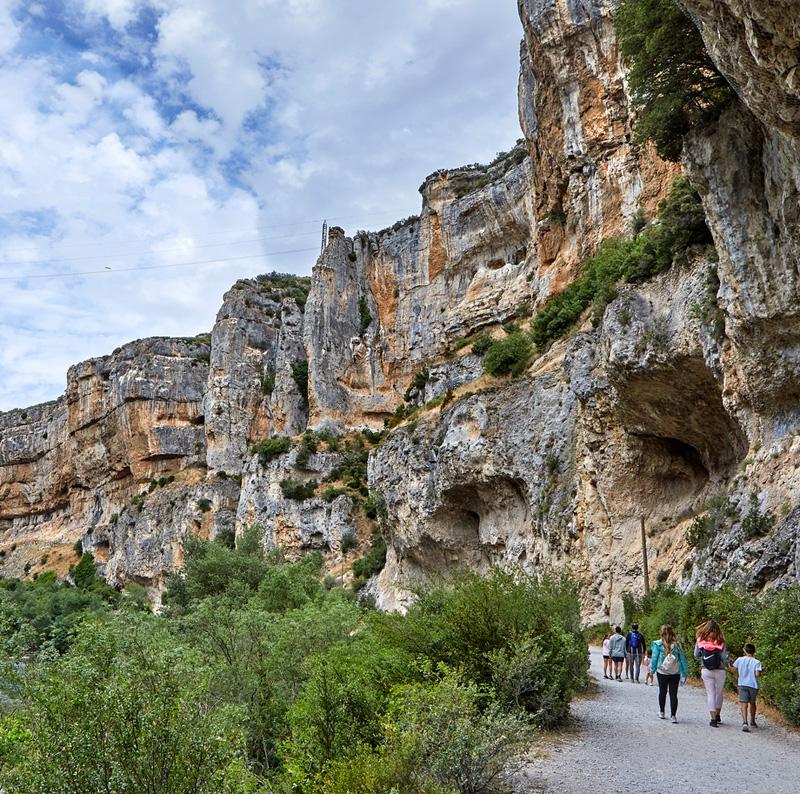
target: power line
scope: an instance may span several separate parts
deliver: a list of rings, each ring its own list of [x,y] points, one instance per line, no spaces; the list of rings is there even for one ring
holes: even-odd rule
[[[8,265],[17,266],[51,264],[112,259],[120,257],[144,256],[169,253],[179,253],[186,248],[173,248],[171,249],[152,249],[144,251],[124,252],[90,256],[58,259],[7,261],[1,261],[0,265]],[[229,241],[191,246],[197,249],[262,242],[274,240],[313,236],[317,234],[316,232],[306,232],[294,234],[255,238],[244,240]]]
[[[201,260],[180,263],[135,267],[69,272],[11,276],[0,276],[0,281],[18,281],[38,279],[45,279],[94,275],[107,275],[116,273],[144,271],[209,264],[216,264],[290,254],[317,252],[316,247],[272,252],[236,257]]]
[[[283,224],[276,224],[264,226],[228,228],[204,233],[211,237],[223,234],[232,234],[244,232],[249,233],[285,228],[295,228],[306,225],[322,223],[325,219],[319,218]],[[82,242],[64,243],[59,246],[63,248],[71,248],[85,246],[110,245],[122,245],[145,242],[147,239],[158,240],[157,236],[124,240],[90,240]],[[379,217],[383,218],[396,219],[401,216],[402,212],[395,213],[382,212],[364,215],[336,216],[327,219],[341,222],[354,219],[365,220]],[[34,246],[25,246],[9,250],[5,253],[10,253],[37,250]]]

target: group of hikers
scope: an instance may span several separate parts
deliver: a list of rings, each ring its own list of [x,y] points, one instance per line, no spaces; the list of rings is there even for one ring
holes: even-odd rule
[[[606,634],[603,641],[604,678],[621,682],[624,665],[626,680],[639,684],[642,666],[646,670],[645,685],[651,685],[655,676],[658,685],[659,717],[666,720],[665,709],[668,695],[672,723],[677,723],[679,685],[685,685],[688,670],[685,652],[672,625],[662,625],[659,640],[654,640],[649,648],[636,622],[625,635],[618,625],[613,634]],[[743,731],[747,732],[756,727],[756,701],[759,688],[759,680],[763,672],[762,663],[755,657],[756,647],[751,643],[744,644],[744,656],[731,658],[721,628],[715,620],[708,620],[697,626],[694,657],[700,660],[702,680],[706,690],[710,717],[709,726],[716,728],[721,724],[721,713],[727,669],[738,674],[738,689]]]

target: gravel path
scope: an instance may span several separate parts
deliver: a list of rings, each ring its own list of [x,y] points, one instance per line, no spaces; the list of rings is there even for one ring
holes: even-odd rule
[[[657,687],[603,680],[601,654],[592,648],[591,671],[598,684],[598,696],[573,702],[574,729],[547,741],[540,756],[530,763],[518,779],[514,789],[520,793],[553,792],[572,794],[629,792],[663,794],[667,792],[767,792],[771,794],[795,794],[800,791],[800,737],[786,732],[759,714],[760,727],[749,733],[742,732],[738,704],[726,701],[722,711],[723,725],[716,729],[709,727],[704,689],[688,685],[679,690],[678,725],[658,719]]]

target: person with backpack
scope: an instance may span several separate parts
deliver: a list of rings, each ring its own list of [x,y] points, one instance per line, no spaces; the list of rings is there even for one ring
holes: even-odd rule
[[[721,722],[721,710],[723,702],[726,673],[729,657],[724,638],[719,624],[713,620],[708,620],[698,626],[696,630],[696,641],[694,655],[701,663],[701,675],[706,691],[711,727],[718,727]]]
[[[652,651],[651,672],[655,673],[657,677],[659,690],[659,715],[661,719],[665,719],[665,710],[667,694],[669,694],[672,723],[677,723],[678,697],[678,686],[685,684],[687,673],[686,657],[683,649],[672,626],[666,624],[661,627],[660,639],[652,642]]]
[[[629,660],[630,668],[630,678],[634,683],[639,683],[640,673],[645,646],[645,637],[639,632],[637,623],[633,623],[630,630],[626,636],[626,654]]]
[[[613,674],[617,681],[622,681],[621,675],[623,662],[625,659],[625,636],[623,635],[621,627],[617,626],[615,632],[609,640],[609,651],[614,667]]]

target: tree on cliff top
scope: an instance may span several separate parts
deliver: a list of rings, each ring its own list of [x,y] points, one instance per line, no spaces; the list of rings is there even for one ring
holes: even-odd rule
[[[653,140],[661,157],[676,162],[680,157],[684,136],[694,127],[705,123],[714,118],[733,96],[732,90],[713,62],[696,27],[674,0],[622,0],[614,18],[622,55],[628,69],[628,78],[633,104],[639,116],[636,126],[636,137],[638,141]]]

